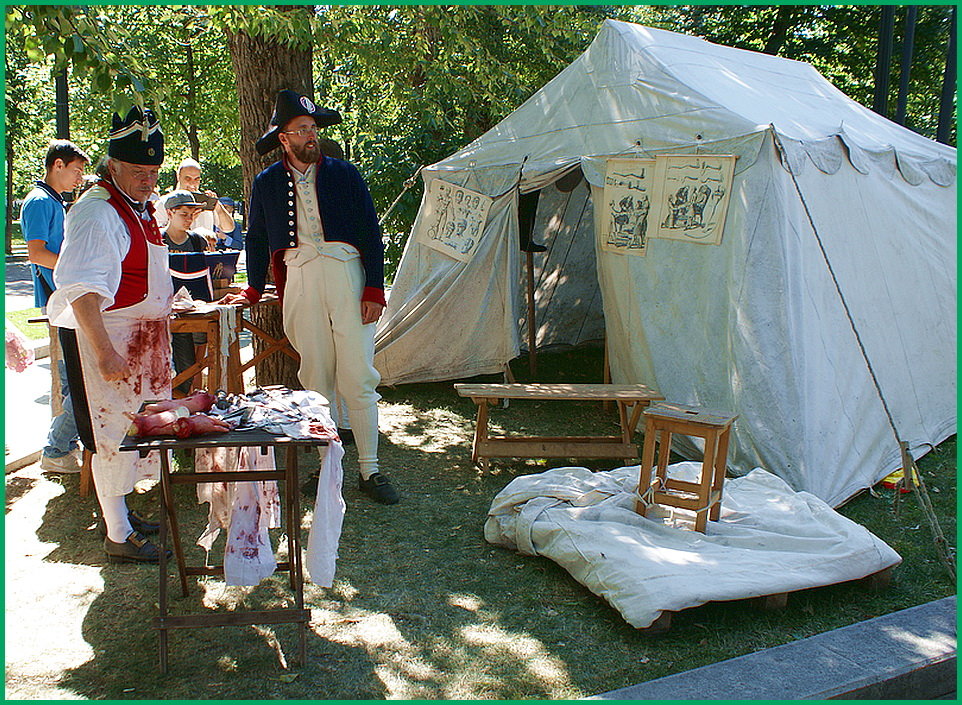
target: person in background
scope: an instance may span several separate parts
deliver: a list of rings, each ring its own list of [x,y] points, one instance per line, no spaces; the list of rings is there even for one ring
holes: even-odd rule
[[[347,404],[358,453],[360,491],[381,504],[396,504],[400,497],[388,478],[378,470],[378,385],[380,377],[373,365],[375,325],[384,308],[384,246],[374,206],[364,179],[351,163],[323,155],[319,144],[318,129],[341,122],[338,112],[317,107],[310,99],[287,89],[277,93],[270,129],[255,144],[260,155],[282,146],[282,158],[256,176],[253,182],[245,247],[249,285],[242,293],[225,296],[221,303],[258,302],[265,287],[268,266],[272,266],[278,294],[281,298],[284,330],[301,359],[298,377],[306,389],[317,391],[333,403],[336,389],[342,394]]]
[[[212,234],[219,232],[230,232],[234,230],[235,224],[232,217],[218,200],[217,194],[211,190],[201,191],[201,166],[196,160],[188,158],[183,160],[179,166],[176,173],[177,178],[175,188],[171,191],[184,190],[194,193],[201,193],[213,199],[215,203],[214,209],[201,213],[194,224],[194,229],[208,231]],[[166,226],[168,219],[166,201],[170,194],[162,196],[156,210],[157,226],[162,227]]]
[[[33,277],[35,305],[45,311],[46,304],[54,289],[53,270],[58,260],[64,237],[65,203],[61,194],[74,191],[81,185],[89,158],[79,147],[66,140],[54,140],[49,144],[45,157],[45,175],[23,201],[20,216],[22,233],[27,246]],[[78,442],[79,438],[65,368],[62,360],[57,364],[63,398],[63,412],[53,418],[41,456],[41,470],[54,472],[79,472],[82,464]]]
[[[178,190],[171,193],[167,198],[168,225],[162,231],[163,239],[170,253],[185,252],[192,253],[210,251],[210,242],[201,234],[191,230],[193,223],[204,209],[205,203],[196,201],[192,193],[185,190]],[[188,332],[186,333],[172,333],[171,339],[173,366],[178,375],[206,355],[207,335],[203,332]],[[186,395],[194,388],[201,388],[203,374],[199,373],[191,380],[185,380],[176,389]]]
[[[241,224],[234,220],[234,215],[236,208],[236,203],[230,197],[221,197],[218,199],[231,218],[235,228],[231,231],[224,231],[219,229],[216,233],[216,249],[220,250],[227,249],[233,249],[240,250],[244,248],[244,242],[241,228]]]

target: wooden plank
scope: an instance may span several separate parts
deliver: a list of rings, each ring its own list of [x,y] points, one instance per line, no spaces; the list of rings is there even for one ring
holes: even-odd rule
[[[154,618],[155,626],[160,629],[168,629],[206,627],[262,624],[299,623],[308,623],[312,617],[309,609],[284,609],[275,610],[217,613],[198,615],[163,616]]]
[[[771,611],[784,609],[787,605],[789,593],[779,593],[777,594],[768,595],[758,598],[760,606],[764,611]]]
[[[621,400],[630,402],[662,400],[664,396],[642,384],[630,385],[582,384],[479,384],[455,383],[455,389],[461,397],[481,397],[497,399],[523,399],[583,401],[600,400]]]
[[[663,634],[669,631],[671,624],[672,612],[668,611],[663,611],[657,619],[652,624],[645,628],[639,630],[641,633],[647,636],[655,636]]]
[[[520,442],[548,442],[552,443],[557,442],[602,443],[615,443],[623,445],[633,445],[635,444],[625,443],[620,436],[489,436],[483,440],[509,443]]]
[[[598,442],[546,442],[518,439],[496,441],[486,440],[479,442],[477,450],[478,457],[534,458],[624,458],[633,459],[638,457],[638,447],[633,444]]]
[[[217,565],[215,566],[185,566],[184,570],[186,575],[217,576],[224,575],[224,565]],[[282,562],[278,562],[274,572],[286,572],[291,570],[291,564],[286,561]]]
[[[286,476],[285,471],[281,470],[270,471],[266,470],[241,470],[236,471],[192,473],[178,472],[171,473],[169,481],[173,484],[191,484],[225,482],[284,480]]]
[[[658,402],[645,409],[644,414],[646,418],[655,418],[668,423],[673,421],[712,427],[728,427],[738,416],[701,408],[672,403]],[[685,432],[673,426],[672,431],[683,433]]]

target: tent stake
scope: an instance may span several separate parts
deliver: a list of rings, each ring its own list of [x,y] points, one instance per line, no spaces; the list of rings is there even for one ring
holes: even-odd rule
[[[908,450],[908,443],[904,441],[899,442],[903,466],[903,480],[914,493],[921,509],[929,524],[937,554],[949,573],[953,583],[956,583],[956,571],[953,558],[930,501],[921,475],[914,460]]]

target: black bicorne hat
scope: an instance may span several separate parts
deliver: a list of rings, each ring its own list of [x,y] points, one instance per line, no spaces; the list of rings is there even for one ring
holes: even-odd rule
[[[290,120],[305,115],[313,117],[319,128],[335,125],[342,122],[342,117],[337,111],[318,107],[308,98],[288,89],[284,89],[277,93],[274,111],[270,121],[271,128],[256,141],[255,148],[260,155],[264,155],[280,146],[278,135]]]
[[[161,165],[164,160],[164,138],[159,122],[151,110],[133,106],[123,120],[117,112],[113,114],[112,125],[109,135],[108,156],[128,163],[142,165]]]

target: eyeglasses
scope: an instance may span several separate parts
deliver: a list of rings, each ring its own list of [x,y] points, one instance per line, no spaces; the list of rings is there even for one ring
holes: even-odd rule
[[[312,126],[301,128],[294,130],[285,131],[282,133],[290,135],[295,135],[299,137],[306,135],[318,135],[318,129],[317,125],[312,125]]]

